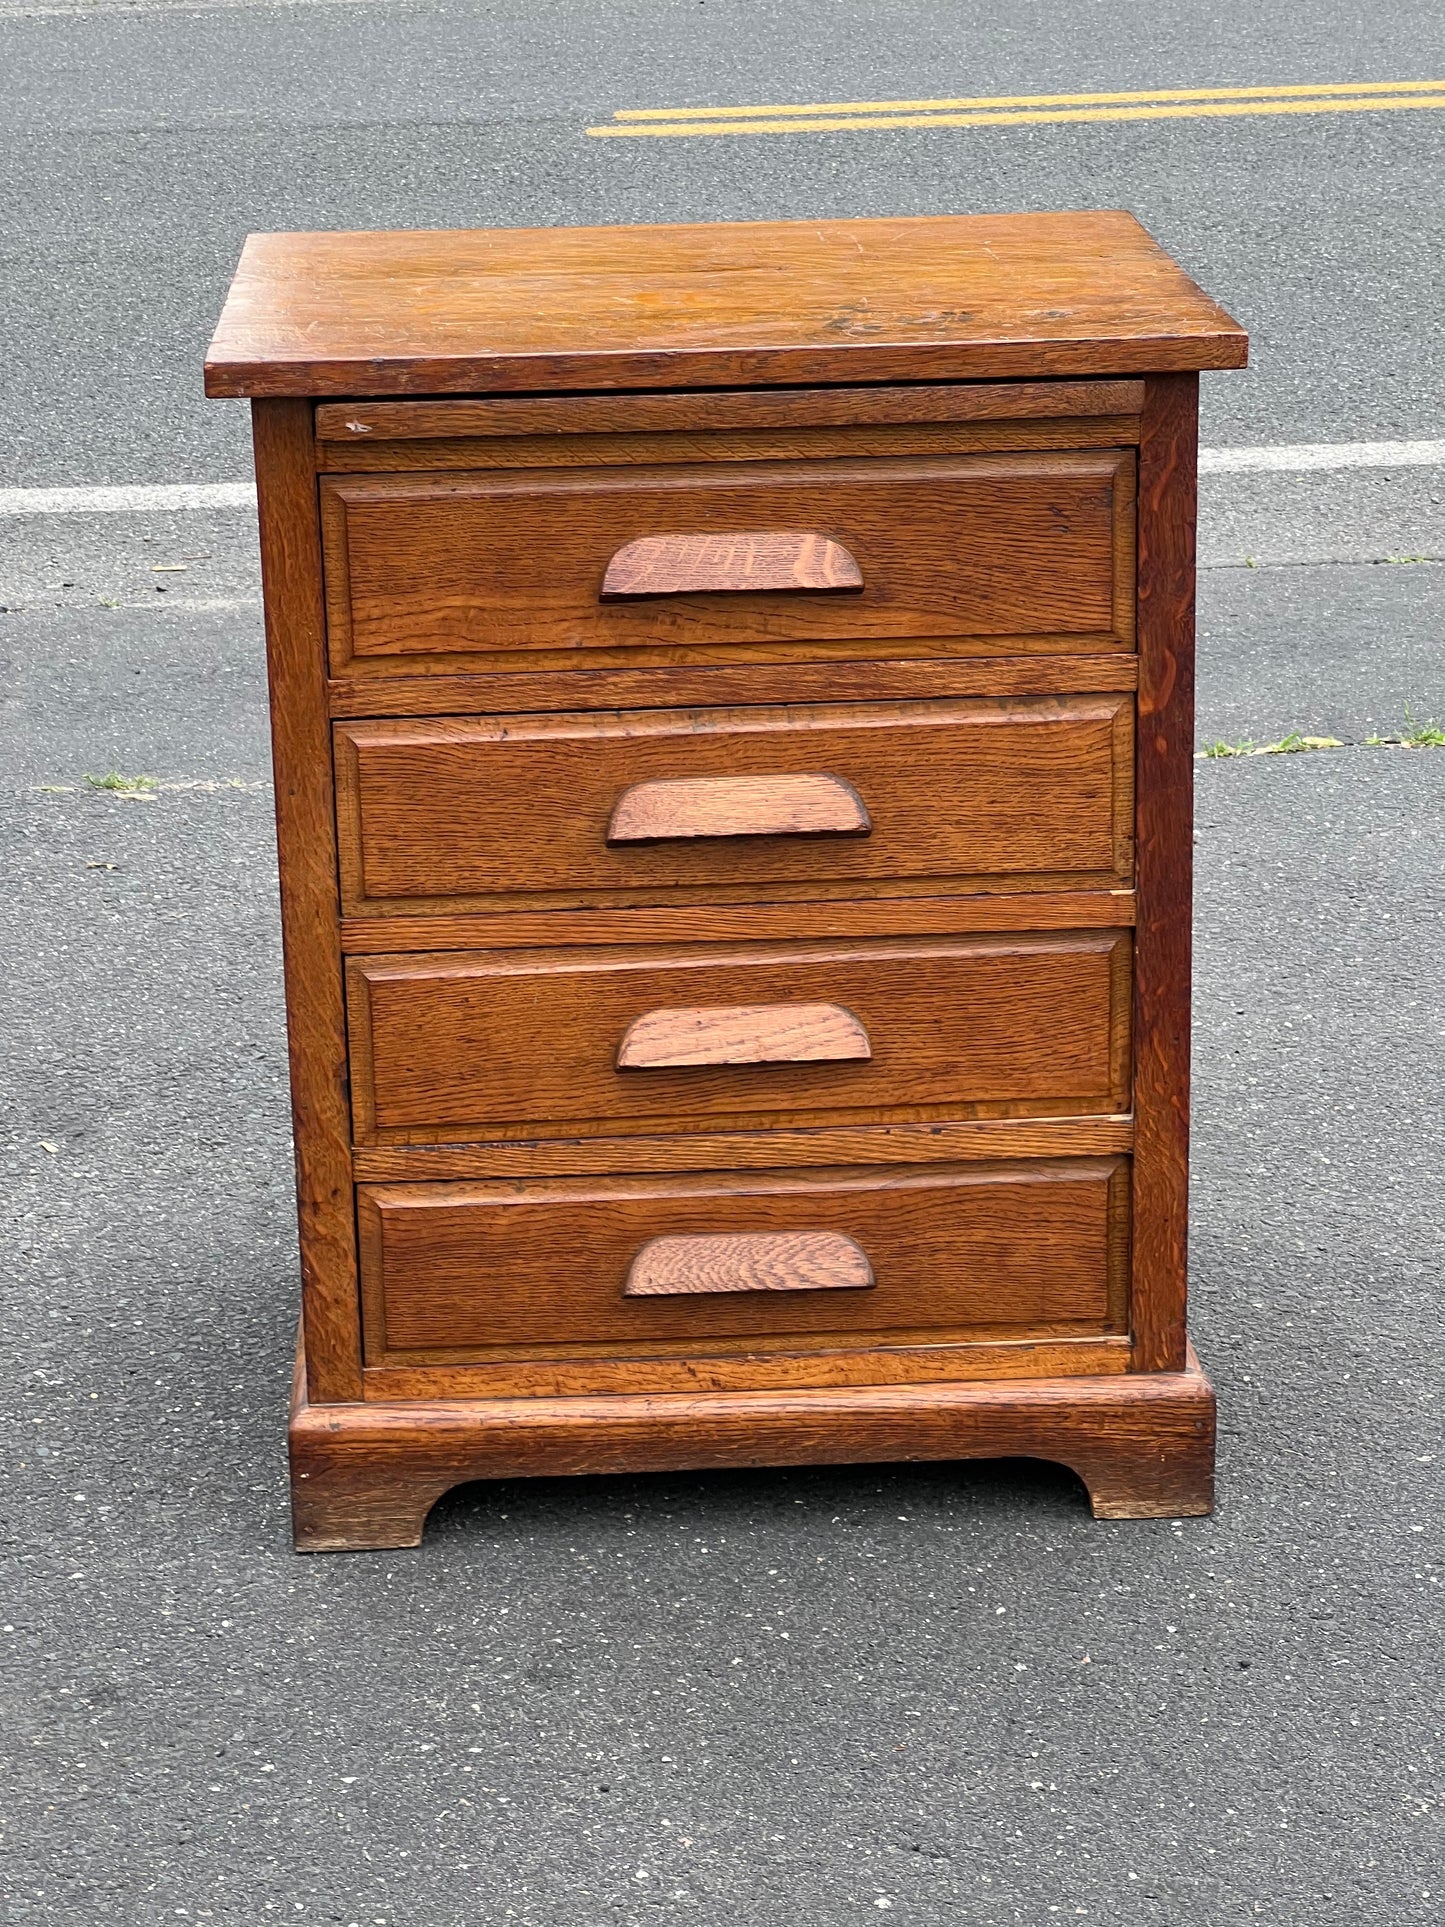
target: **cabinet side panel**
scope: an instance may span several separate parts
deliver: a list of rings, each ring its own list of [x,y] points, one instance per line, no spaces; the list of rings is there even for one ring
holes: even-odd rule
[[[254,402],[253,427],[266,624],[305,1338],[309,1397],[316,1404],[359,1399],[362,1391],[354,1204],[349,1159],[349,1106],[340,947],[335,818],[327,697],[320,541],[310,402],[286,399]]]
[[[1142,422],[1139,473],[1137,787],[1135,1037],[1136,1150],[1134,1184],[1132,1327],[1137,1371],[1179,1371],[1185,1364],[1189,1106],[1197,375],[1169,375],[1148,380]]]

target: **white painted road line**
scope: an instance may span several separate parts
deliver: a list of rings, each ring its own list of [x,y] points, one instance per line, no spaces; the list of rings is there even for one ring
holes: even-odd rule
[[[181,510],[255,508],[255,485],[245,482],[208,484],[167,484],[142,486],[54,487],[0,489],[0,515],[13,517],[63,514],[140,513]]]
[[[255,490],[251,482],[0,489],[0,517],[241,509],[255,510]],[[1379,442],[1271,445],[1206,448],[1199,450],[1199,470],[1202,475],[1270,472],[1279,474],[1445,466],[1445,440],[1399,440]]]
[[[1412,467],[1445,466],[1445,440],[1401,441],[1203,448],[1198,452],[1200,474],[1265,472],[1290,473]]]

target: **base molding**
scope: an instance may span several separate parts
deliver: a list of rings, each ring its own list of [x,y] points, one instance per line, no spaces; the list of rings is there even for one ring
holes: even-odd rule
[[[298,1551],[386,1549],[419,1545],[429,1508],[450,1488],[470,1481],[602,1473],[1026,1456],[1064,1464],[1083,1480],[1096,1519],[1200,1516],[1213,1510],[1215,1395],[1192,1350],[1179,1373],[893,1385],[812,1390],[312,1405],[307,1398],[303,1363],[298,1362],[289,1435],[295,1544]]]

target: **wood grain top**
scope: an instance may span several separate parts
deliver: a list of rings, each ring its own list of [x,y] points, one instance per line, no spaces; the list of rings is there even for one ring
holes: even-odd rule
[[[1103,212],[618,228],[252,235],[247,242],[206,362],[206,393],[215,396],[371,396],[1079,376],[1243,367],[1248,353],[1245,332],[1194,284],[1130,214]]]

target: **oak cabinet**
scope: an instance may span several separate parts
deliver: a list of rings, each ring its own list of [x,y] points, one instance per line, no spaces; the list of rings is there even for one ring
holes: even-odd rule
[[[465,1479],[614,1469],[1029,1454],[1072,1465],[1101,1517],[1182,1515],[1211,1506],[1214,1397],[1188,1346],[1185,1323],[1195,443],[1197,372],[1244,365],[1245,336],[1124,214],[549,232],[252,236],[207,360],[208,393],[252,396],[270,674],[304,1306],[290,1441],[299,1548],[415,1545],[435,1497]]]

